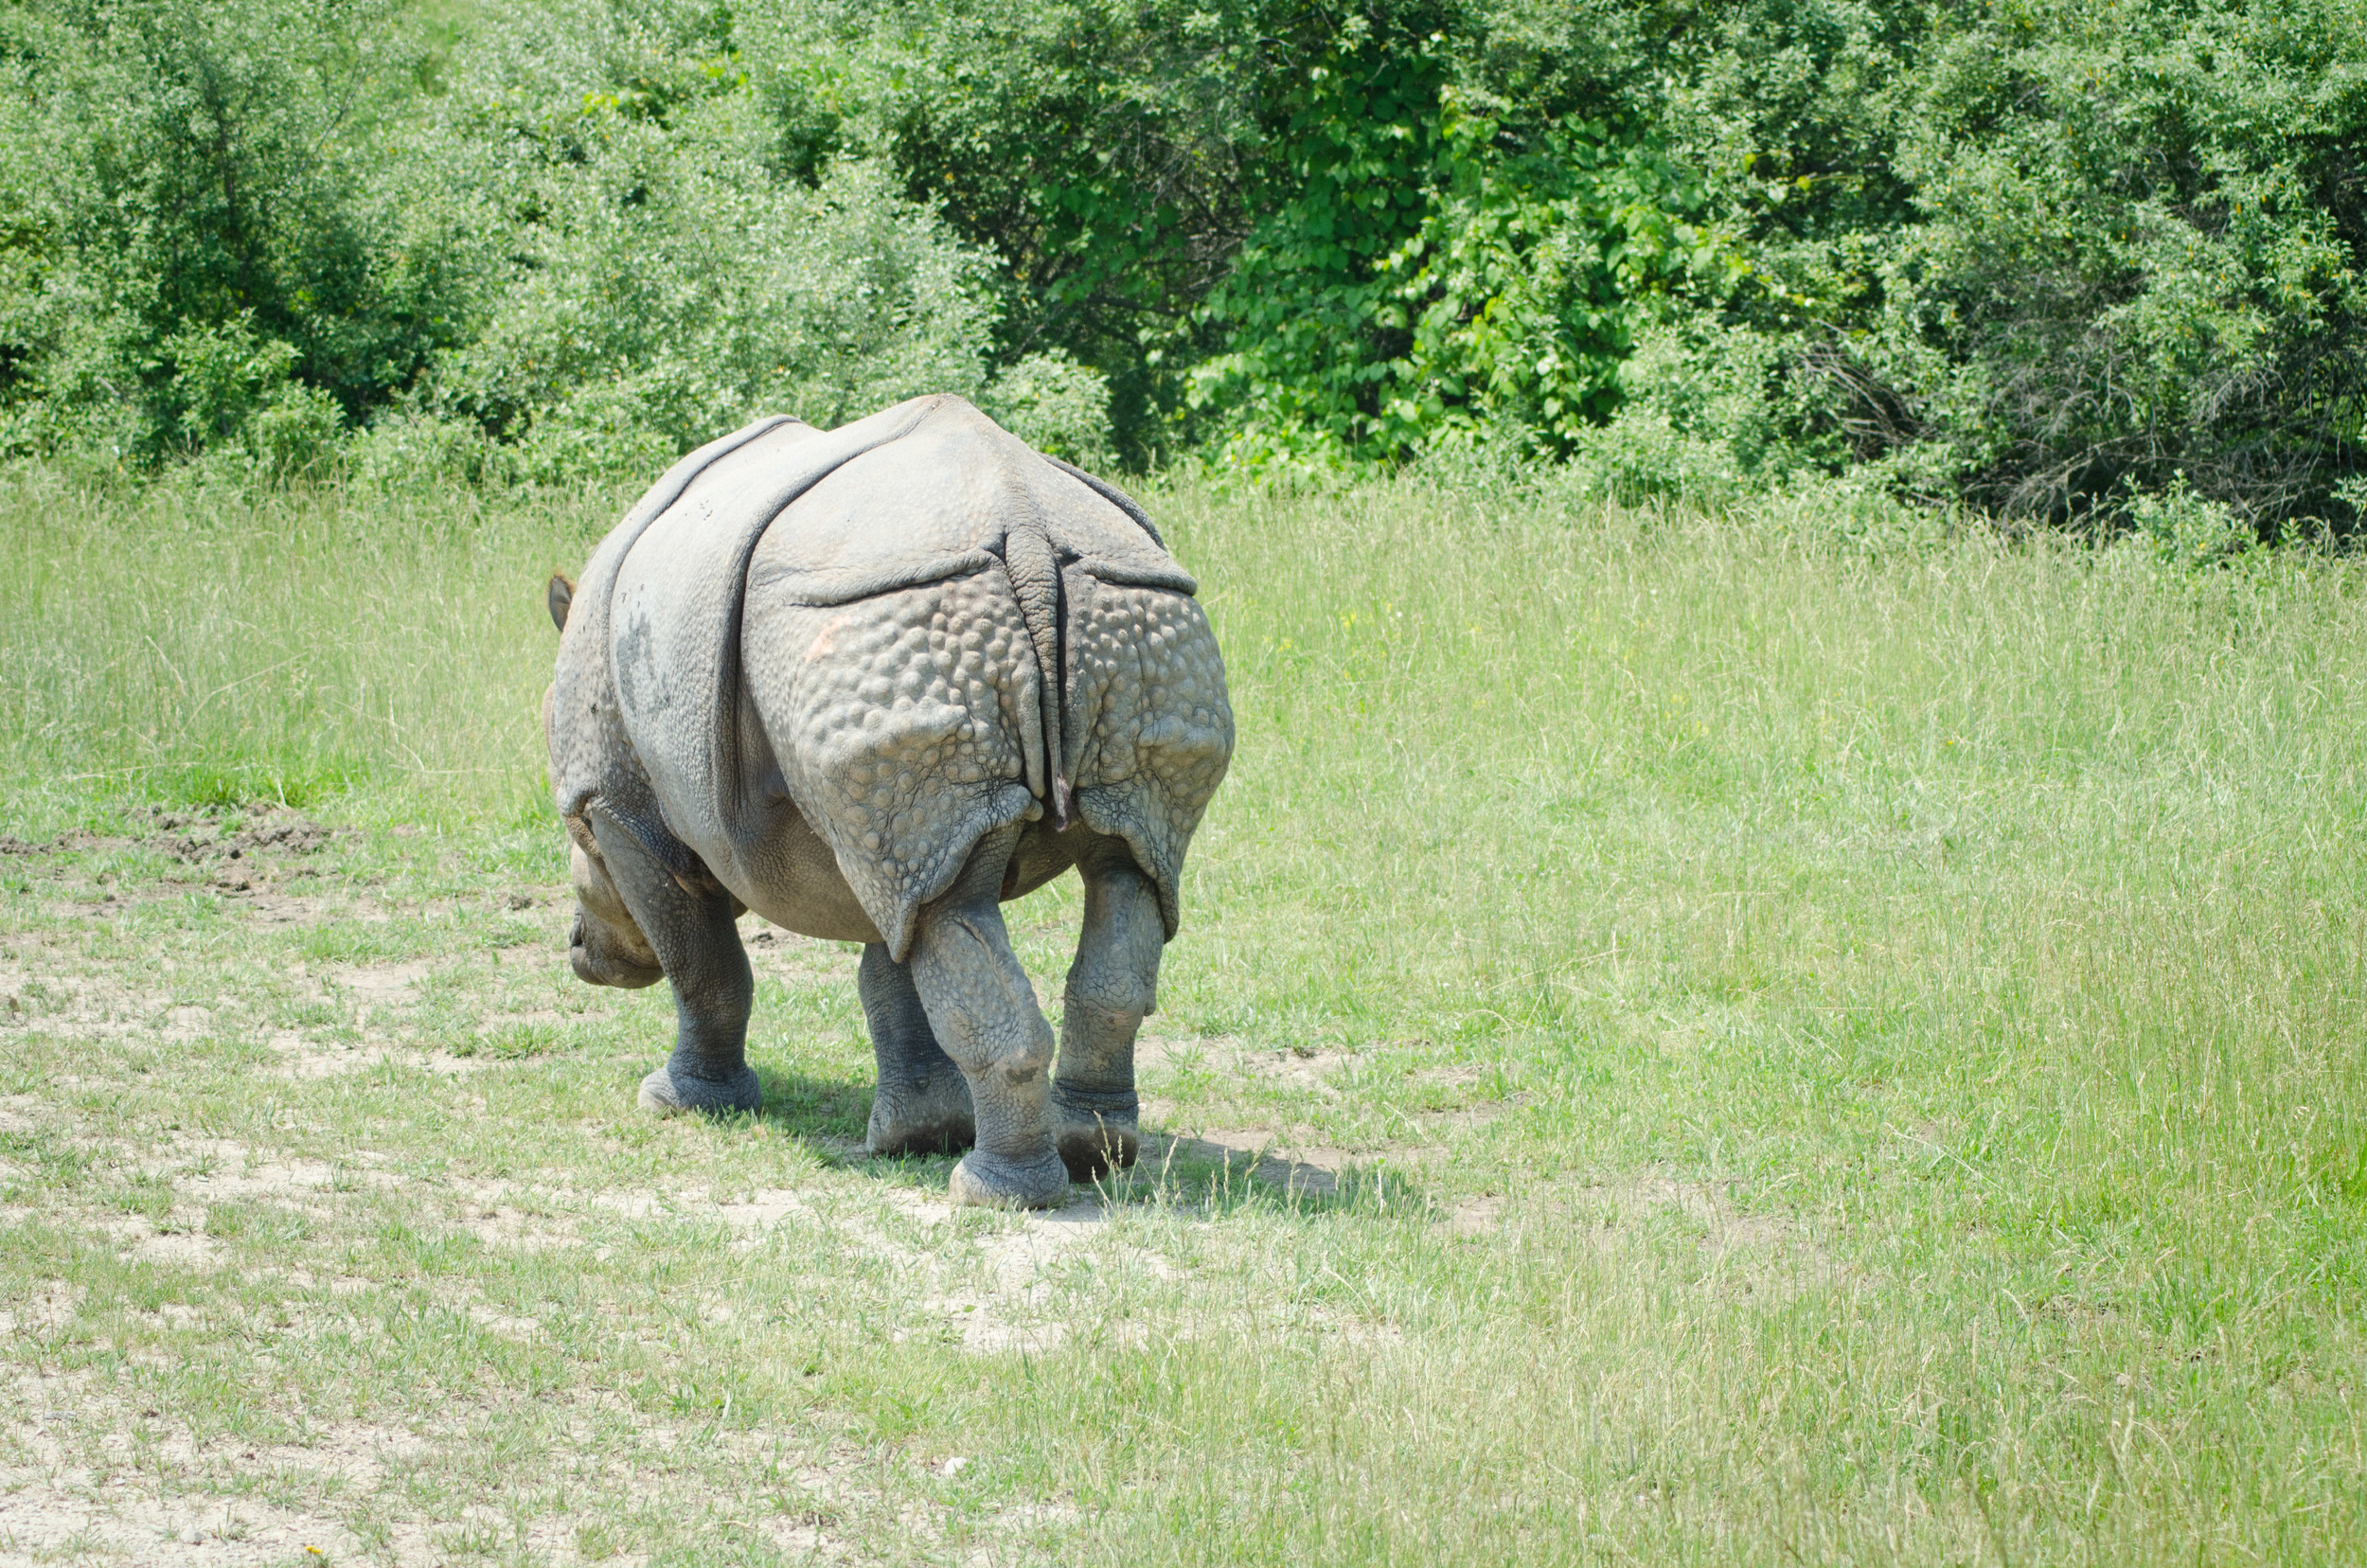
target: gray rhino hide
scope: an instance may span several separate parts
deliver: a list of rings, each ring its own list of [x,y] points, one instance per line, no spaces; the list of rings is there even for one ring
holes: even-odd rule
[[[908,954],[918,907],[946,891],[982,834],[1047,813],[1125,840],[1157,889],[1166,934],[1175,934],[1182,854],[1229,759],[1233,730],[1215,646],[1185,574],[1122,492],[1034,453],[959,398],[917,399],[826,435],[791,419],[764,419],[690,454],[661,479],[599,547],[576,592],[561,642],[550,720],[556,802],[578,836],[595,803],[637,835],[681,881],[716,880],[743,899],[778,876],[776,814],[791,803],[828,846],[854,896],[899,962]]]

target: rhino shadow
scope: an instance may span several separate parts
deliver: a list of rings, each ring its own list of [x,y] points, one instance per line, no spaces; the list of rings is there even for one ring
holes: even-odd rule
[[[861,1165],[867,1159],[863,1139],[874,1098],[874,1089],[867,1081],[817,1076],[758,1064],[756,1070],[764,1094],[761,1107],[750,1119],[797,1140],[831,1165]]]
[[[1172,1206],[1210,1221],[1248,1208],[1279,1206],[1310,1218],[1373,1207],[1423,1211],[1432,1202],[1405,1169],[1391,1163],[1358,1161],[1312,1163],[1279,1152],[1269,1142],[1237,1134],[1200,1137],[1145,1128],[1143,1157],[1135,1167],[1077,1188],[1068,1207],[1139,1208]],[[863,1138],[875,1094],[867,1082],[758,1066],[764,1103],[750,1120],[794,1139],[827,1165],[918,1192],[940,1192],[961,1150],[883,1156],[867,1151]]]

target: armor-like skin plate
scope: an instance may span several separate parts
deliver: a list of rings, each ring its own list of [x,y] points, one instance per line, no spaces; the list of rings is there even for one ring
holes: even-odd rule
[[[827,435],[792,419],[765,419],[684,458],[598,546],[580,584],[551,588],[563,636],[544,718],[556,801],[568,826],[579,908],[570,958],[584,980],[628,986],[671,981],[678,1009],[677,1049],[640,1090],[651,1110],[756,1110],[761,1092],[743,1052],[752,982],[733,920],[744,908],[808,935],[865,943],[859,986],[881,1067],[868,1145],[881,1152],[975,1146],[952,1178],[958,1199],[1037,1205],[1136,1151],[1133,1036],[1153,1005],[1159,952],[1179,922],[1178,888],[1188,842],[1230,759],[1234,734],[1220,658],[1195,589],[1132,500],[1106,483],[1035,454],[958,397],[917,399]],[[1067,985],[1057,1080],[1051,1034],[1007,941],[997,906],[1075,865],[1086,882],[1085,924]]]

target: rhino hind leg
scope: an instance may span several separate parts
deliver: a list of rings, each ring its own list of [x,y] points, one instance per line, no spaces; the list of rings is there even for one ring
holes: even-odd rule
[[[678,1040],[667,1063],[645,1077],[636,1096],[641,1109],[665,1115],[689,1111],[719,1114],[760,1109],[760,1083],[745,1058],[746,1032],[754,995],[753,976],[736,925],[737,908],[723,891],[694,892],[680,885],[633,833],[595,812],[594,829],[616,889],[650,946],[674,991]]]
[[[939,1045],[907,965],[896,963],[884,943],[866,944],[858,972],[859,991],[878,1062],[878,1083],[865,1145],[872,1154],[938,1153],[964,1150],[976,1141],[970,1092],[964,1075]]]
[[[1084,1182],[1134,1164],[1139,1145],[1139,1108],[1134,1075],[1136,1031],[1154,1007],[1157,972],[1165,937],[1155,889],[1119,839],[1096,838],[1077,857],[1086,897],[1077,955],[1066,978],[1058,1074],[1053,1092],[1058,1148],[1071,1178]]]
[[[1065,1201],[1070,1177],[1056,1147],[1048,1084],[1054,1038],[1012,948],[998,905],[1004,869],[1019,836],[1015,826],[983,838],[954,886],[921,911],[909,961],[911,977],[935,1039],[967,1079],[972,1105],[975,1145],[953,1171],[949,1186],[955,1202],[997,1207],[1047,1207]]]

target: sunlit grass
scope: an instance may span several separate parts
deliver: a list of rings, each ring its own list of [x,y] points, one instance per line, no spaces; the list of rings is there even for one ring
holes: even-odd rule
[[[186,801],[282,799],[298,804],[343,793],[436,822],[516,818],[543,798],[537,708],[555,642],[538,586],[552,569],[576,570],[620,507],[613,496],[531,497],[488,506],[471,494],[312,491],[258,497],[166,487],[113,493],[79,489],[38,472],[0,488],[0,757],[65,802],[119,795]]]
[[[1327,498],[1237,497],[1176,484],[1148,498],[1202,590],[1225,650],[1242,743],[1194,854],[1155,1028],[1175,1046],[1152,1082],[1170,1131],[1254,1130],[1346,1161],[1338,1196],[1295,1201],[1189,1158],[1129,1190],[1101,1241],[1043,1276],[1026,1310],[1064,1325],[1059,1344],[977,1355],[948,1337],[945,1300],[1017,1221],[845,1226],[885,1189],[933,1191],[943,1167],[848,1164],[868,1063],[845,975],[767,980],[756,1032],[778,1119],[761,1128],[651,1126],[625,1111],[633,1075],[663,1050],[666,1002],[577,989],[494,895],[559,878],[532,717],[553,647],[539,581],[579,561],[616,501],[80,498],[28,479],[0,504],[0,830],[38,838],[139,800],[288,797],[367,830],[336,849],[324,883],[390,903],[264,933],[192,888],[119,914],[66,904],[5,864],[26,1032],[0,1037],[13,1104],[45,1108],[5,1152],[24,1223],[0,1257],[15,1312],[61,1275],[86,1286],[73,1327],[19,1360],[129,1378],[112,1348],[162,1336],[134,1302],[223,1287],[118,1263],[88,1205],[144,1218],[189,1206],[131,1154],[175,1123],[400,1174],[299,1208],[229,1198],[203,1211],[206,1234],[257,1267],[172,1387],[203,1422],[271,1425],[294,1402],[332,1398],[355,1419],[427,1422],[444,1389],[491,1415],[434,1506],[497,1493],[495,1445],[518,1444],[521,1517],[576,1520],[563,1551],[759,1552],[725,1528],[736,1486],[800,1509],[791,1488],[699,1471],[719,1514],[590,1519],[566,1501],[551,1399],[615,1400],[606,1474],[650,1474],[650,1425],[706,1420],[773,1438],[856,1445],[878,1476],[828,1526],[872,1557],[1147,1561],[2349,1561],[2367,1536],[2367,1459],[2356,1435],[2367,1195],[2367,888],[2357,840],[2367,786],[2367,642],[2357,564],[2296,552],[2181,575],[2137,552],[1988,535],[1853,539],[1804,507],[1719,521],[1380,484]],[[265,1078],[260,1029],[369,1039],[344,992],[310,997],[290,971],[430,958],[395,1042],[465,1062],[442,1078],[405,1057],[320,1081]],[[233,1375],[296,1264],[361,1280],[390,1338],[289,1339],[246,1403]],[[599,1191],[735,1193],[775,1183],[810,1193],[822,1215],[742,1256],[707,1222],[581,1209]],[[47,1026],[75,1004],[24,956],[35,942],[104,974],[178,965],[131,1033],[104,1051]],[[614,1249],[597,1265],[481,1242],[458,1185],[503,1179]],[[1057,886],[1013,913],[1029,967],[1054,986],[1075,929],[1074,892]],[[353,1500],[356,1539],[397,1530],[399,1493]],[[216,1009],[203,1039],[162,1043],[166,1002]],[[177,877],[112,849],[62,876]],[[528,1345],[485,1328],[489,1310],[544,1324]],[[972,1461],[957,1487],[918,1467],[952,1452]],[[455,1555],[512,1552],[498,1530]],[[906,1506],[943,1528],[899,1536]]]

